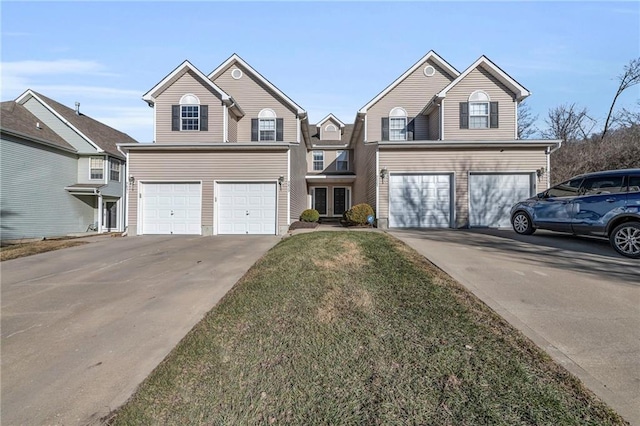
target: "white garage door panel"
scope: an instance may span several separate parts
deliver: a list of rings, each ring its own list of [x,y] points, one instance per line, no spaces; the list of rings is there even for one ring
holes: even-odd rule
[[[197,183],[143,183],[142,188],[142,234],[182,234],[201,235],[201,185]]]
[[[276,183],[219,183],[218,188],[218,234],[267,234],[272,235],[276,234]]]
[[[389,181],[390,203],[389,227],[449,227],[451,223],[451,206],[450,202],[451,196],[451,180],[449,175],[400,175],[392,174]]]
[[[510,209],[516,203],[531,196],[531,174],[470,174],[469,179],[470,217],[470,227],[510,227]]]

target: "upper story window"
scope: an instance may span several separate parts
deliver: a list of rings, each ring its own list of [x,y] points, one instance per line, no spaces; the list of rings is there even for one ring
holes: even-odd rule
[[[179,105],[172,105],[172,114],[171,131],[208,131],[208,105],[201,105],[198,97],[192,94],[186,94],[181,97]]]
[[[110,180],[120,182],[121,163],[119,160],[115,159],[111,158],[113,159],[110,159]]]
[[[270,109],[264,109],[260,111],[258,116],[259,126],[259,141],[276,141],[276,115],[274,111]]]
[[[180,99],[181,123],[181,130],[184,131],[199,130],[200,119],[200,101],[194,94],[186,94]]]
[[[345,150],[338,150],[337,153],[336,166],[336,170],[341,171],[348,171],[349,155],[349,151]]]
[[[491,102],[489,95],[485,92],[481,90],[476,90],[469,96],[468,101],[460,103],[460,128],[473,129],[498,128],[498,102]]]
[[[389,114],[389,141],[402,141],[406,140],[407,117],[407,113],[404,109],[399,107],[394,107]]]
[[[337,127],[333,124],[329,124],[325,127],[325,131],[328,132],[335,132],[337,131]]]
[[[100,180],[104,178],[104,159],[101,157],[90,157],[90,179],[98,179]]]
[[[324,170],[324,151],[313,151],[312,156],[313,154],[313,170],[316,171],[320,171]]]

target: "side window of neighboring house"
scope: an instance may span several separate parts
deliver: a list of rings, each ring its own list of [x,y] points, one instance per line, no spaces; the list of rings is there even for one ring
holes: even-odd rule
[[[111,158],[113,159],[110,159],[110,180],[119,182],[120,180],[121,163],[119,160],[115,159]]]
[[[262,109],[259,113],[257,119],[251,119],[251,141],[283,141],[283,124],[284,120],[281,118],[277,118],[276,113],[271,109]]]
[[[336,169],[339,171],[348,171],[349,151],[345,150],[338,150],[337,153]]]
[[[100,180],[104,178],[104,159],[101,157],[90,157],[90,179],[100,179]]]
[[[460,129],[475,129],[498,128],[498,102],[491,102],[489,95],[485,92],[481,90],[475,90],[469,97],[468,102],[460,102]]]
[[[316,171],[320,171],[324,170],[324,151],[313,151],[313,170]]]
[[[208,105],[201,105],[198,97],[192,94],[186,94],[180,98],[179,105],[172,105],[172,131],[208,131]]]
[[[406,110],[400,107],[394,107],[390,112],[388,117],[382,117],[381,134],[383,141],[398,141],[413,140],[413,129],[414,125],[413,118],[408,117]]]

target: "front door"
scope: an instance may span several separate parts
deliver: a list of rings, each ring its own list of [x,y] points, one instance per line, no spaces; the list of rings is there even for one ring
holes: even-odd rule
[[[104,214],[103,218],[104,224],[104,228],[108,231],[117,230],[118,225],[117,222],[117,202],[105,202]]]
[[[321,187],[315,187],[313,193],[313,208],[318,211],[319,215],[327,215],[327,188]]]
[[[333,212],[334,216],[342,216],[344,212],[348,210],[349,206],[349,190],[344,187],[333,187]]]

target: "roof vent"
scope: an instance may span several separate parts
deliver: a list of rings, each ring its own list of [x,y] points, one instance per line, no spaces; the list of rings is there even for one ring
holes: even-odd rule
[[[40,122],[36,122],[36,127],[37,129],[41,129],[41,127]]]
[[[76,101],[75,104],[75,113],[78,115],[80,115],[80,103]]]

